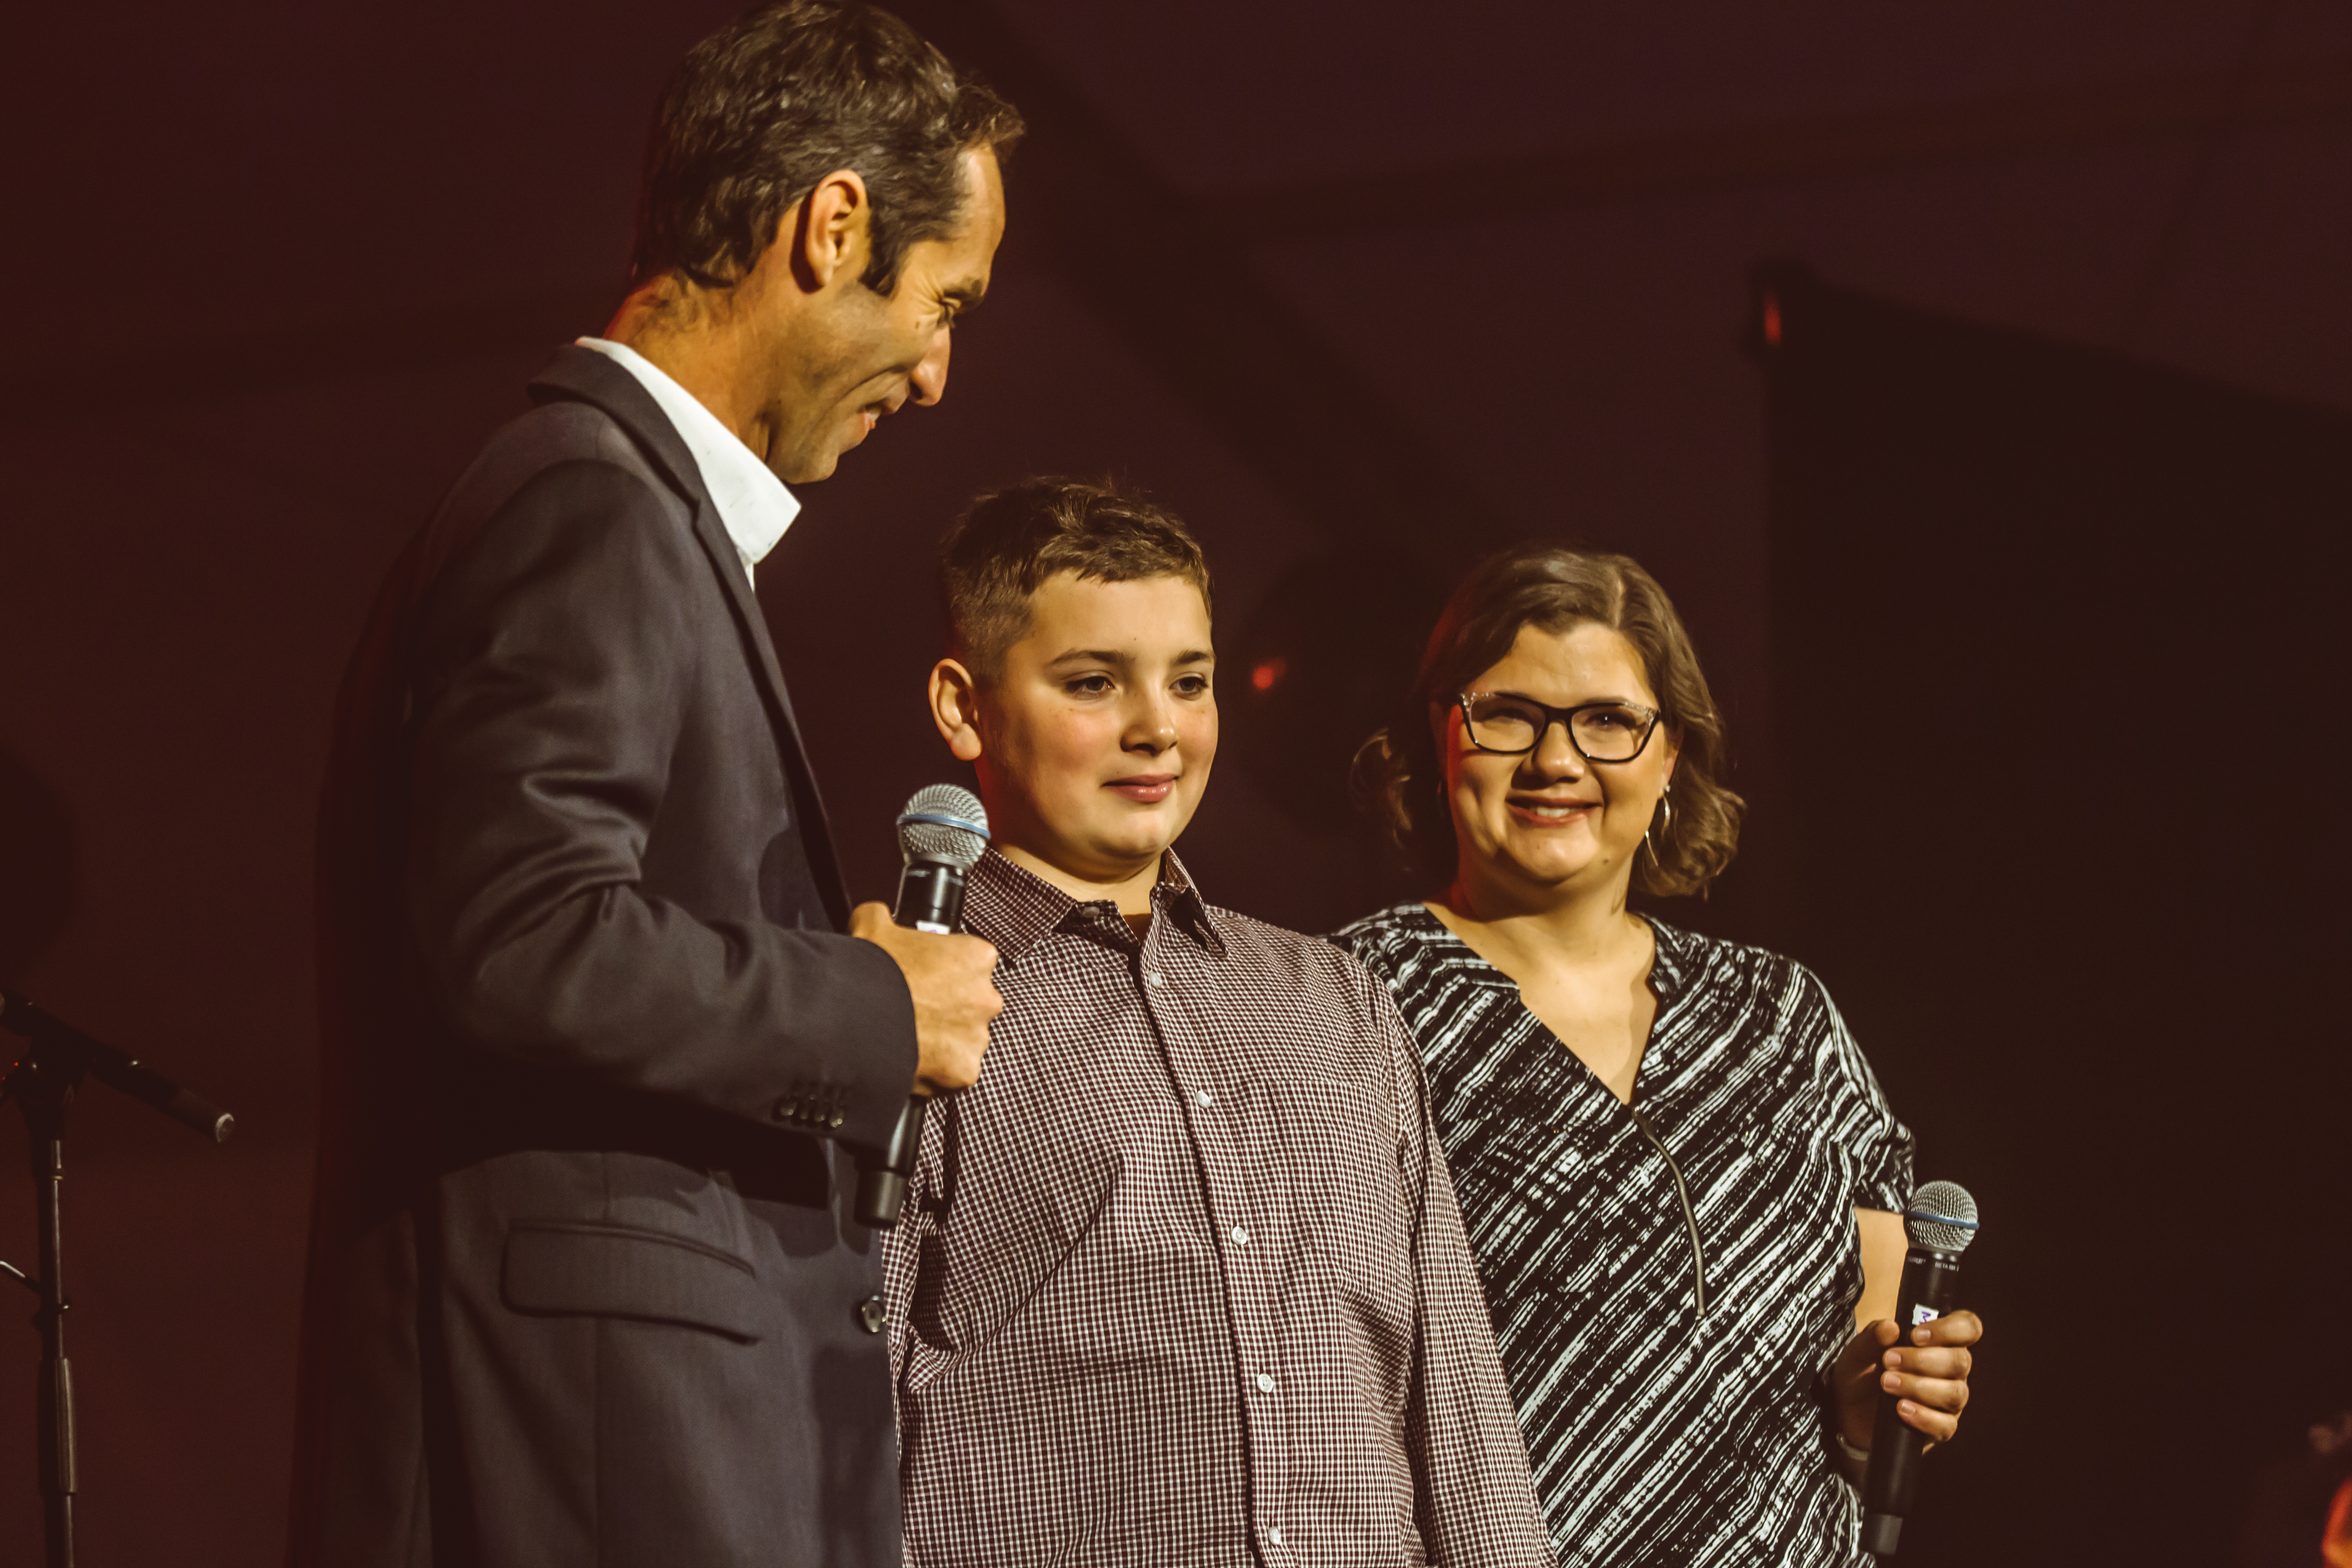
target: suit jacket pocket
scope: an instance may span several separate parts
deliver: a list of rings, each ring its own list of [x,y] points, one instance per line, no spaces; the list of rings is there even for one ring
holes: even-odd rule
[[[559,1315],[609,1316],[703,1329],[745,1342],[757,1342],[767,1330],[769,1303],[748,1260],[695,1240],[641,1228],[581,1222],[520,1220],[509,1228],[503,1258],[502,1290],[507,1304],[519,1311]]]

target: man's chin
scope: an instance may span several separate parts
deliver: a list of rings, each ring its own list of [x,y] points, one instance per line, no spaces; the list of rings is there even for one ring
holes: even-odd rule
[[[801,485],[819,482],[832,477],[838,467],[839,456],[837,452],[817,452],[801,455],[789,467],[777,468],[778,477],[788,485]]]

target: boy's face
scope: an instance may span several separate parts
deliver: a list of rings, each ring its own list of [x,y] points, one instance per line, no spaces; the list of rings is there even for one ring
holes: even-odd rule
[[[974,690],[964,667],[945,660],[933,676],[934,712],[956,755],[975,763],[994,838],[1000,847],[1024,851],[1067,875],[1095,883],[1116,883],[1139,876],[1183,832],[1202,797],[1218,742],[1211,626],[1201,594],[1189,581],[1171,576],[1118,583],[1088,581],[1065,571],[1044,583],[1031,600],[1029,629],[1005,654],[1000,675]]]

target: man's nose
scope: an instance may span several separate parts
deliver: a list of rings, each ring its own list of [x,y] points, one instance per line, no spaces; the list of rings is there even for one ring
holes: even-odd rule
[[[935,334],[930,347],[912,373],[910,400],[919,405],[935,405],[942,398],[947,383],[951,348],[951,331],[943,326]]]

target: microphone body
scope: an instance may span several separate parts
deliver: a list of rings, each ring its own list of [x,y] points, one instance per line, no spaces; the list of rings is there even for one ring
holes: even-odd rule
[[[918,1156],[928,1099],[910,1097],[877,1161],[861,1162],[854,1217],[870,1228],[891,1228],[899,1216]],[[903,868],[893,911],[897,924],[937,934],[950,933],[960,926],[965,883],[965,868],[944,861],[910,858]]]
[[[916,794],[898,821],[904,864],[892,914],[898,925],[942,935],[960,930],[967,874],[986,849],[988,820],[980,802],[966,790],[937,784]],[[860,1151],[853,1217],[871,1229],[891,1228],[898,1218],[918,1159],[927,1099],[912,1095],[881,1151]]]
[[[1954,1184],[1937,1183],[1922,1189],[1906,1213],[1906,1227],[1911,1238],[1899,1287],[1896,1321],[1906,1344],[1912,1329],[1953,1311],[1958,1299],[1959,1257],[1976,1230],[1976,1206],[1968,1194]],[[1863,1491],[1862,1547],[1877,1557],[1895,1555],[1904,1521],[1913,1503],[1927,1437],[1900,1418],[1897,1398],[1882,1391],[1874,1418],[1872,1445]]]

